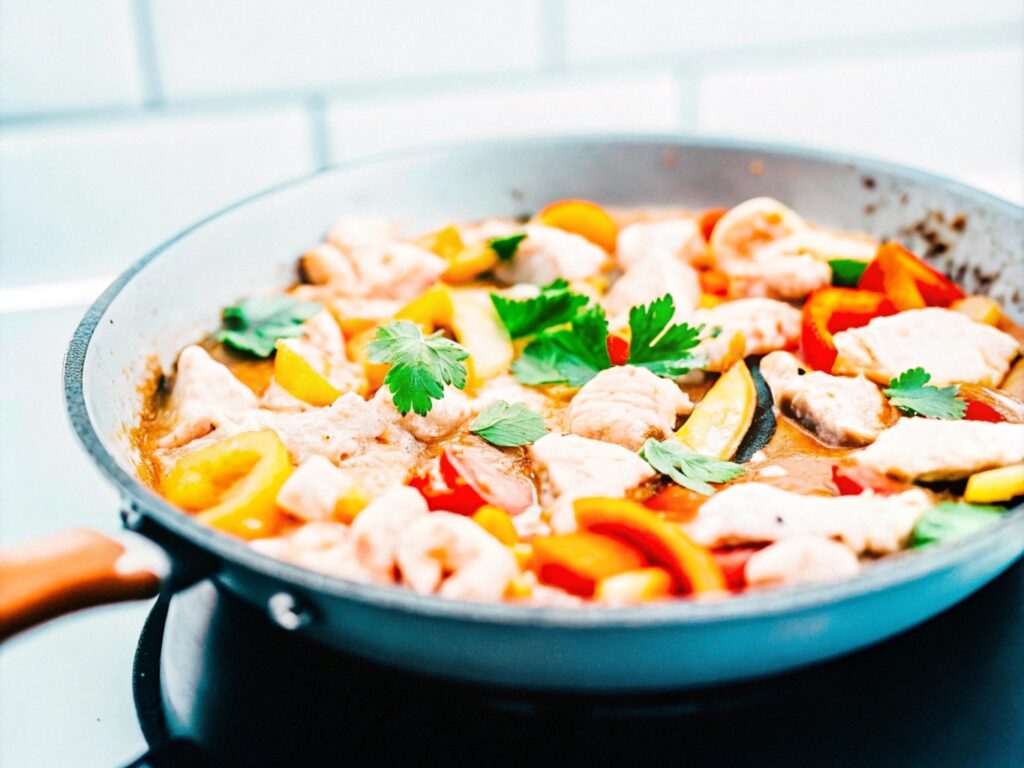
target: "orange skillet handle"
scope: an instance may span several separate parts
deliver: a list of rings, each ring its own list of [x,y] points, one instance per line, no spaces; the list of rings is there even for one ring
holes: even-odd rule
[[[91,606],[149,597],[158,593],[162,581],[170,571],[170,561],[160,548],[142,536],[127,532],[107,534],[89,530],[69,530],[46,536],[0,552],[0,641],[22,630],[58,616]]]

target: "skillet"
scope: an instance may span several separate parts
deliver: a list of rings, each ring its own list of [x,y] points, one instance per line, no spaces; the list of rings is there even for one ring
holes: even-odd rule
[[[616,206],[679,205],[694,208],[731,204],[760,195],[775,196],[818,224],[899,239],[973,292],[991,294],[1019,322],[1024,316],[1020,266],[1024,261],[1024,209],[953,181],[877,161],[793,148],[722,140],[634,136],[537,139],[482,143],[401,153],[333,168],[242,201],[183,232],[133,265],[90,307],[70,342],[65,364],[65,400],[74,429],[91,458],[121,493],[127,535],[118,540],[81,531],[6,560],[23,569],[25,589],[0,606],[0,634],[84,605],[177,590],[204,578],[266,612],[268,621],[336,649],[421,673],[491,685],[579,691],[636,691],[704,685],[768,675],[831,658],[897,634],[954,605],[1002,572],[1024,552],[1024,506],[1007,513],[997,525],[950,545],[892,555],[842,583],[782,588],[715,601],[684,600],[643,607],[566,609],[458,602],[399,589],[346,582],[271,559],[177,511],[138,480],[127,430],[138,418],[147,364],[169,369],[178,350],[218,326],[220,308],[246,295],[289,284],[297,250],[320,239],[324,226],[341,214],[395,216],[411,231],[426,231],[450,220],[527,215],[552,198],[581,197]]]

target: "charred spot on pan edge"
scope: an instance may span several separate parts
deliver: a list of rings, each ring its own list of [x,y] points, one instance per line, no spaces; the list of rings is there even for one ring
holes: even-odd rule
[[[868,190],[872,190],[876,188],[877,184],[876,179],[872,176],[866,175],[861,177],[861,183],[864,188]]]
[[[870,215],[874,214],[877,209],[877,205],[873,203],[869,203],[864,206],[863,211],[865,215]]]

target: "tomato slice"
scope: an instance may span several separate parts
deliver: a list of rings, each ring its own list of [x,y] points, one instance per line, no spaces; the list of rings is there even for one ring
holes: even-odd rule
[[[928,306],[949,307],[953,302],[965,298],[964,292],[952,281],[896,242],[888,241],[879,246],[875,259],[866,269],[858,284],[858,289],[885,293],[900,311]]]
[[[623,337],[613,334],[609,334],[606,343],[608,354],[612,365],[619,366],[627,364],[629,357],[629,342]]]
[[[801,340],[803,356],[807,363],[817,370],[831,371],[837,354],[833,339],[833,334],[850,328],[861,327],[877,317],[896,313],[897,309],[887,297],[881,293],[866,290],[835,287],[824,287],[813,292],[804,304]]]
[[[448,446],[440,456],[439,469],[442,484],[438,485],[428,477],[415,477],[408,483],[425,497],[429,509],[445,511],[471,516],[487,503],[499,507],[514,515],[523,511],[535,502],[535,492],[532,483],[523,475],[511,474],[485,450],[476,451],[472,448],[460,446]]]
[[[729,210],[725,208],[711,208],[704,211],[700,216],[698,220],[698,226],[705,241],[710,241],[715,226],[718,222]]]

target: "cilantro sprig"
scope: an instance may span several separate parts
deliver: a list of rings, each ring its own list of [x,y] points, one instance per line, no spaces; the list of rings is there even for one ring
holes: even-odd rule
[[[529,299],[517,300],[509,299],[494,293],[489,295],[499,317],[513,339],[535,335],[548,328],[568,322],[589,302],[587,297],[570,291],[568,282],[563,279],[557,279],[551,283],[542,287],[538,296]]]
[[[714,490],[710,483],[722,483],[734,479],[745,472],[744,468],[737,464],[694,452],[671,438],[661,442],[650,437],[640,451],[640,455],[654,469],[684,487],[703,495],[711,496]]]
[[[519,383],[531,385],[566,383],[574,387],[580,387],[602,370],[612,367],[607,348],[608,322],[603,308],[595,305],[582,311],[571,320],[570,328],[549,331],[538,336],[525,348],[522,355],[512,365],[512,372]]]
[[[959,385],[953,385],[942,388],[926,384],[932,378],[923,368],[917,367],[905,371],[898,376],[890,380],[889,387],[882,390],[891,403],[905,413],[941,419],[962,419],[966,412],[966,403],[958,397]]]
[[[375,337],[367,346],[367,358],[374,363],[391,364],[383,382],[390,389],[397,410],[404,416],[411,410],[424,417],[431,409],[434,401],[442,399],[445,385],[450,384],[461,390],[466,386],[467,370],[462,361],[469,357],[467,350],[457,343],[444,337],[440,331],[424,336],[419,327],[410,321],[399,320],[391,322],[379,328]]]
[[[631,307],[629,314],[629,323],[631,334],[629,364],[647,368],[657,375],[672,377],[682,375],[694,368],[704,364],[705,360],[700,356],[692,354],[690,350],[697,346],[703,325],[691,326],[686,323],[670,324],[675,312],[674,301],[669,293],[647,305]]]
[[[503,400],[499,400],[486,407],[470,425],[469,430],[493,445],[504,447],[512,447],[526,445],[534,442],[548,433],[541,416],[522,403],[510,403]]]
[[[274,354],[277,340],[284,338],[295,338],[303,334],[302,324],[322,309],[319,303],[301,301],[285,295],[271,297],[246,299],[235,306],[225,308],[222,315],[224,327],[215,334],[214,338],[225,345],[261,358],[267,358]]]
[[[516,234],[500,237],[494,237],[487,241],[489,246],[497,255],[501,261],[508,261],[512,259],[517,251],[521,242],[527,237],[526,233],[518,233]]]
[[[951,502],[943,502],[930,509],[917,523],[911,536],[911,546],[916,547],[959,539],[974,533],[997,522],[1000,516],[1005,510],[1000,507]]]

